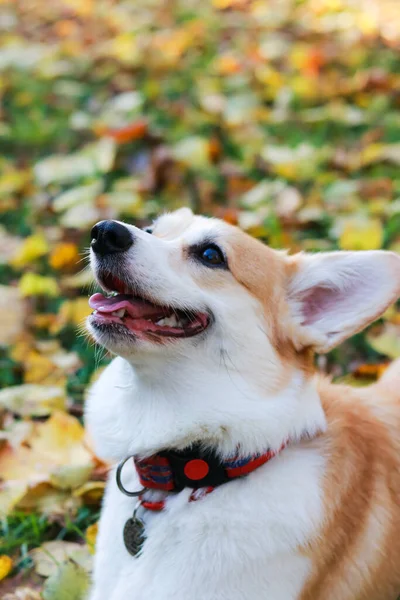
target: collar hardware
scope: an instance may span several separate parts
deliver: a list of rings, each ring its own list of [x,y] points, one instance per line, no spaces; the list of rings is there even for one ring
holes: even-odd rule
[[[198,443],[188,448],[181,451],[167,451],[159,454],[167,459],[171,472],[175,491],[180,491],[187,487],[194,489],[205,487],[215,487],[224,483],[229,480],[224,464],[214,451],[210,450],[204,450]],[[141,474],[139,470],[139,478]]]
[[[131,458],[133,457],[130,456],[120,462],[117,468],[116,473],[116,482],[119,489],[122,493],[130,497],[138,497],[142,495],[146,490],[145,486],[141,490],[137,491],[130,491],[126,489],[122,483],[121,474],[122,476],[122,470],[127,461]]]

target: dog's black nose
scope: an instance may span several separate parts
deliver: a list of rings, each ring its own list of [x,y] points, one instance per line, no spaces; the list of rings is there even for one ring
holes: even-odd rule
[[[126,251],[133,245],[133,238],[127,227],[115,221],[109,220],[98,222],[91,230],[91,238],[92,236],[91,246],[95,253],[102,255]]]

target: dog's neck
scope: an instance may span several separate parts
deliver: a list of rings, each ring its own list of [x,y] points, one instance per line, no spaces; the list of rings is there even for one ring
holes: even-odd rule
[[[208,364],[195,365],[189,358],[182,357],[181,361],[153,363],[149,368],[149,362],[134,365],[121,358],[115,360],[89,394],[87,409],[87,423],[96,445],[103,456],[118,460],[130,455],[149,455],[168,448],[182,449],[194,442],[201,442],[214,448],[226,457],[231,454],[239,447],[244,456],[269,449],[276,450],[288,440],[293,443],[305,436],[310,437],[325,429],[325,417],[313,378],[308,378],[300,371],[293,371],[290,379],[279,392],[263,394],[243,373],[223,368],[211,360]]]

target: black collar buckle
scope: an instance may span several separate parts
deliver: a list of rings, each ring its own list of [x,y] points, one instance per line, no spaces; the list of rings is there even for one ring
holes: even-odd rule
[[[181,490],[187,487],[194,489],[206,487],[216,487],[228,481],[229,479],[220,458],[213,451],[202,448],[200,444],[194,444],[189,448],[180,451],[176,450],[163,452],[159,454],[168,459],[173,475],[176,490]]]

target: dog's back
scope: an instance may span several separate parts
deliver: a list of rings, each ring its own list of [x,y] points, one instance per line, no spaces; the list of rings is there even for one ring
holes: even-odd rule
[[[302,600],[343,600],[356,598],[360,600],[395,600],[400,592],[400,367],[398,359],[385,373],[377,383],[366,388],[351,388],[346,386],[332,385],[324,380],[320,381],[320,392],[328,422],[327,433],[323,436],[322,451],[327,454],[328,460],[324,484],[326,512],[324,527],[312,545],[312,551],[315,568],[314,575],[307,585],[302,596]]]

